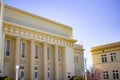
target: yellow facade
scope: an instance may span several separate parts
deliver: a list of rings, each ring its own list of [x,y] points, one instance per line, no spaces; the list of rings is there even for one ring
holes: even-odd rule
[[[3,45],[2,46],[2,57],[0,61],[1,64],[0,65],[1,76],[7,76],[14,80],[16,79],[17,72],[16,67],[16,65],[20,65],[19,66],[18,78],[21,78],[21,80],[67,80],[68,76],[68,73],[70,73],[70,77],[71,76],[75,75],[75,69],[77,64],[74,64],[74,54],[75,56],[77,50],[77,53],[82,54],[77,56],[79,56],[79,61],[83,61],[83,48],[80,44],[78,48],[74,46],[76,41],[71,37],[73,36],[72,32],[72,28],[63,24],[49,20],[45,18],[26,12],[9,6],[5,6],[4,19],[3,27],[2,40]],[[83,70],[84,65],[83,62],[79,62],[77,63],[81,65],[79,70],[79,71]]]
[[[93,67],[101,70],[101,75],[102,73],[101,77],[102,75],[103,80],[119,80],[120,78],[120,42],[116,42],[114,43],[108,44],[99,46],[93,47],[91,51],[92,52],[93,66]]]

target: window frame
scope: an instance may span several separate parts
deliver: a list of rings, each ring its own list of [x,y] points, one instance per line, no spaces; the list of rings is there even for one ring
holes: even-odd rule
[[[39,49],[39,47],[36,43],[35,45],[35,59],[38,59]]]
[[[110,54],[111,58],[111,62],[117,61],[116,60],[116,53],[112,53]]]
[[[21,53],[20,51],[20,56],[23,60],[25,58],[26,48],[26,43],[25,42],[21,42],[21,46],[20,44],[21,48],[20,46],[21,50],[20,48]],[[24,45],[23,46],[23,44],[24,44]],[[23,47],[24,47],[24,48],[23,49]]]
[[[6,39],[5,42],[5,56],[9,57],[10,55],[11,42],[11,40],[10,39]],[[9,41],[9,49],[8,47],[8,43],[7,45],[8,42],[6,41]],[[8,50],[7,51],[7,49],[8,49]],[[8,53],[7,54],[7,52],[8,52]]]
[[[24,66],[20,66],[19,73],[19,77],[18,78],[22,77],[21,78],[23,79],[20,80],[25,80],[25,70]],[[21,76],[22,73],[20,72],[23,72],[23,76]]]
[[[116,79],[114,80],[119,79],[119,74],[118,70],[113,70],[112,72],[113,76],[113,79]]]
[[[102,63],[106,63],[107,61],[107,55],[106,54],[102,54],[101,57],[101,59]]]
[[[109,75],[108,71],[103,71],[103,80],[108,80],[109,79]]]
[[[62,49],[58,48],[58,61],[61,62],[61,50]]]
[[[50,61],[50,48],[51,47],[47,46],[47,60]]]
[[[48,73],[47,79],[50,80],[50,68],[48,66],[47,75]]]
[[[38,67],[35,67],[34,70],[34,79],[37,80],[38,80]],[[37,77],[36,75],[37,72]]]

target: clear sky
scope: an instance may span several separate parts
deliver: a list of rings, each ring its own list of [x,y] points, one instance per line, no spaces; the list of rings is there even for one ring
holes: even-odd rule
[[[89,68],[92,64],[92,60],[90,51],[91,49],[91,47],[105,44],[115,42],[120,41],[120,0],[5,0],[5,4],[21,9],[34,14],[50,19],[57,22],[62,23],[69,26],[73,27],[73,37],[79,41],[77,43],[84,45],[85,53],[84,51],[86,59],[87,57],[87,63]]]

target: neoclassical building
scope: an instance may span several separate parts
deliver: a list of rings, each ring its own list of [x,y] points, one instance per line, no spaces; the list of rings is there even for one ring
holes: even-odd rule
[[[102,75],[100,76],[104,79],[101,80],[120,80],[120,42],[114,42],[116,43],[112,43],[98,46],[92,48],[91,53],[92,51],[93,66],[95,68],[99,69]]]
[[[16,65],[19,65],[18,77],[22,79],[19,80],[67,80],[69,74],[70,76],[77,75],[83,75],[84,71],[84,50],[82,45],[75,45],[76,40],[71,37],[73,37],[72,28],[63,24],[41,17],[19,9],[9,6],[6,5],[4,11],[4,15],[2,35],[2,51],[0,55],[0,75],[3,76],[7,76],[11,78],[12,80],[16,80],[15,79],[17,75],[16,69]]]

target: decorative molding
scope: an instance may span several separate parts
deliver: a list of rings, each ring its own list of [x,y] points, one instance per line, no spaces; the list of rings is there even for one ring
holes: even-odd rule
[[[73,47],[75,42],[77,42],[73,39],[68,39],[57,36],[56,36],[42,32],[33,30],[31,29],[29,29],[16,25],[5,22],[4,21],[3,31],[7,34],[16,36],[20,36],[25,38],[34,39],[40,41],[41,41],[45,42],[43,41],[51,43],[56,44],[67,46],[69,46]]]

